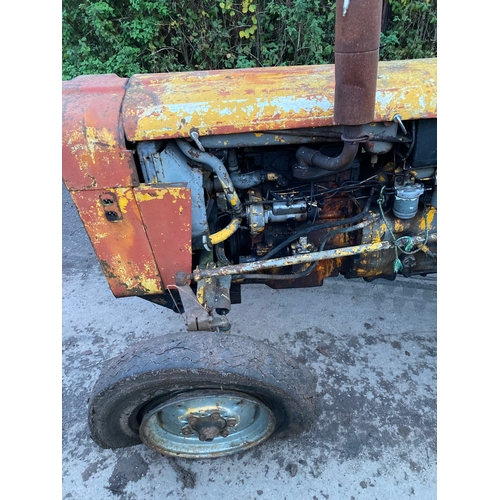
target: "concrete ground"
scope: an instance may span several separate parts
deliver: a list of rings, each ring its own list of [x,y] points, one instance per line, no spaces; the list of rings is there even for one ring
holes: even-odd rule
[[[318,421],[308,433],[292,440],[270,440],[249,451],[223,458],[200,460],[174,459],[163,456],[141,445],[116,451],[102,450],[91,440],[87,424],[87,398],[99,374],[102,362],[138,340],[185,329],[182,318],[171,311],[138,298],[115,299],[109,289],[68,193],[63,188],[63,498],[76,500],[219,499],[403,500],[408,499],[431,500],[436,498],[436,278],[432,276],[369,283],[340,277],[326,280],[323,287],[277,291],[262,285],[242,286],[242,304],[234,305],[229,317],[233,325],[233,333],[268,340],[295,356],[318,375],[317,394],[321,412]]]

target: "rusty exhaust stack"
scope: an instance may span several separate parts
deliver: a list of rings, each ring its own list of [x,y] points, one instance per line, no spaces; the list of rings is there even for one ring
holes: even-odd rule
[[[344,142],[344,149],[338,157],[329,157],[307,147],[301,147],[296,154],[298,163],[294,168],[294,177],[310,180],[323,177],[331,172],[336,172],[346,168],[354,159],[361,143],[368,139],[363,133],[362,126],[373,121],[375,108],[382,8],[382,0],[337,0],[336,7],[335,38],[335,78],[334,125],[344,125],[344,132],[341,138]]]
[[[373,121],[375,108],[375,98],[377,82],[382,6],[382,0],[338,0],[336,6],[335,39],[335,82],[334,125],[362,125]]]

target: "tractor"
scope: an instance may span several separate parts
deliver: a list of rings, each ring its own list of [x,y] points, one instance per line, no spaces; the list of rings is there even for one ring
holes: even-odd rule
[[[335,27],[335,64],[147,74],[123,78],[113,74],[80,76],[63,83],[63,176],[112,292],[116,298],[136,296],[183,315],[187,331],[157,335],[106,361],[89,399],[88,420],[92,438],[101,447],[114,449],[143,444],[167,456],[191,458],[220,457],[245,450],[276,436],[284,437],[309,430],[316,417],[316,376],[299,361],[271,344],[231,334],[230,306],[241,302],[241,286],[259,282],[275,289],[321,286],[328,277],[362,278],[368,281],[437,272],[437,59],[378,62],[382,0],[337,1]]]

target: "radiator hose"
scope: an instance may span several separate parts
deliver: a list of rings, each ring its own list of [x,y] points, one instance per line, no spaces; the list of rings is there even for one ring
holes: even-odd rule
[[[215,233],[208,235],[204,243],[211,247],[226,240],[237,231],[241,224],[243,211],[243,207],[235,190],[228,172],[222,161],[218,158],[210,153],[201,151],[193,147],[187,142],[177,138],[176,143],[185,156],[193,160],[202,164],[215,174],[218,178],[228,201],[233,211],[233,217],[227,226]]]

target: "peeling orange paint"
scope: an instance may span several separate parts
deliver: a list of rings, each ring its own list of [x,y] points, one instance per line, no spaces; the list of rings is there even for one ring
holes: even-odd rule
[[[428,228],[434,225],[435,227],[435,218],[437,214],[437,210],[433,207],[427,211],[425,219],[423,216],[419,223],[419,228],[422,232],[426,230],[426,219],[427,221],[427,226]]]
[[[393,229],[394,233],[399,233],[404,231],[405,230],[405,226],[403,222],[399,219],[397,217],[394,221],[394,227]]]
[[[332,125],[335,88],[334,65],[307,66],[226,70],[145,75],[136,75],[130,78],[123,106],[125,132],[128,140],[135,141],[189,136],[190,130],[195,126],[201,135],[272,131],[283,129],[306,128]],[[398,112],[405,119],[435,118],[437,114],[437,59],[422,59],[418,60],[380,62],[378,76],[374,122],[391,121]]]
[[[125,93],[126,80],[113,75],[93,75],[78,77],[72,80],[63,82],[62,153],[63,179],[68,190],[101,189],[137,185],[139,181],[133,157],[133,152],[127,149],[122,124],[121,106]]]
[[[81,217],[112,292],[117,297],[163,293],[163,288],[159,273],[143,224],[139,210],[135,202],[131,188],[119,188],[103,191],[95,190],[69,191]],[[117,200],[120,207],[124,206],[126,201],[127,211],[123,211],[123,219],[112,222],[106,218],[105,209],[99,198],[107,193],[113,193]]]

